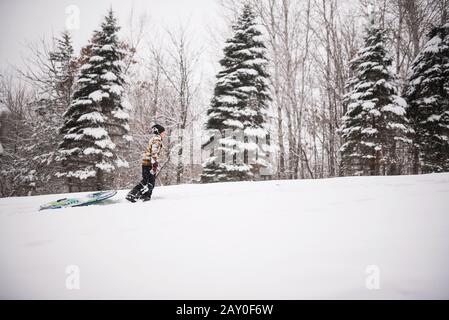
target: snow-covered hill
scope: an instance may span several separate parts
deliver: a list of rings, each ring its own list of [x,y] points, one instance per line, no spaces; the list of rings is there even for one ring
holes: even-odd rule
[[[125,190],[103,205],[55,210],[37,211],[40,204],[63,197],[58,195],[0,199],[0,298],[77,298],[214,299],[291,299],[314,298],[334,299],[357,298],[365,299],[392,298],[449,298],[449,173],[417,176],[340,178],[317,180],[226,183],[218,184],[157,187],[152,202],[131,204],[124,201]],[[69,290],[65,285],[72,283],[78,274],[80,288]],[[380,287],[376,289],[377,278]]]

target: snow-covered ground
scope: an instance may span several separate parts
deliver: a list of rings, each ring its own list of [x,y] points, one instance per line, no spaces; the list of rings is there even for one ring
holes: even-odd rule
[[[301,299],[306,298],[341,299],[449,298],[449,173],[430,175],[390,177],[358,177],[317,180],[226,183],[219,184],[158,187],[151,202],[131,204],[124,200],[125,191],[119,192],[115,197],[101,205],[86,207],[38,211],[40,204],[63,197],[58,195],[0,199],[0,298],[77,299],[81,298],[208,299]],[[74,285],[79,274],[79,289],[68,290],[67,283]]]

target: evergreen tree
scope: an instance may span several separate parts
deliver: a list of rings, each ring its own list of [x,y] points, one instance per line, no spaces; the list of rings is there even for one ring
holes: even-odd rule
[[[91,55],[81,67],[70,107],[64,115],[65,120],[60,132],[64,135],[60,147],[61,159],[66,170],[58,175],[78,180],[78,185],[83,189],[89,189],[94,188],[99,190],[113,185],[113,177],[111,173],[121,166],[127,166],[127,162],[118,157],[117,144],[130,139],[127,134],[129,130],[128,121],[128,107],[124,99],[123,54],[117,34],[119,27],[111,9],[104,20],[99,31],[94,32],[88,51]],[[85,181],[82,185],[80,181]]]
[[[267,103],[270,99],[268,88],[268,75],[266,71],[267,60],[266,55],[266,47],[262,40],[262,34],[257,27],[255,16],[249,4],[245,4],[241,15],[233,28],[234,33],[233,37],[227,40],[224,50],[224,57],[220,62],[222,69],[218,74],[213,97],[209,108],[206,129],[211,137],[218,135],[219,150],[223,153],[226,159],[233,159],[232,163],[223,163],[222,159],[217,159],[213,156],[206,160],[203,166],[202,182],[247,180],[252,178],[253,165],[236,160],[236,155],[249,149],[262,154],[261,146],[249,140],[252,138],[261,137],[265,138],[267,133],[265,128]],[[262,158],[260,158],[260,165],[266,165]],[[242,134],[247,137],[242,141]]]
[[[411,68],[408,87],[406,91],[409,108],[407,112],[416,133],[414,137],[415,155],[415,173],[417,173],[419,163],[423,173],[449,171],[449,22],[439,26],[433,27],[428,34],[428,40],[414,61]]]
[[[7,156],[0,166],[5,169],[1,174],[3,179],[10,182],[6,184],[9,194],[22,195],[40,193],[48,193],[57,190],[63,190],[64,186],[62,181],[56,181],[55,174],[61,170],[60,164],[57,160],[57,152],[60,139],[58,131],[63,122],[63,113],[69,108],[71,97],[71,91],[76,71],[76,67],[71,38],[69,32],[63,32],[60,37],[52,39],[50,51],[45,43],[40,46],[36,46],[31,56],[28,60],[30,64],[24,72],[20,71],[21,76],[26,79],[31,86],[29,91],[20,85],[15,88],[11,87],[5,87],[0,90],[7,94],[7,106],[12,107],[6,129],[9,136],[5,145]],[[27,113],[18,112],[17,105],[27,109]],[[0,122],[5,120],[0,111]],[[2,128],[0,128],[0,141],[2,137]]]
[[[36,131],[38,135],[42,134],[43,142],[50,144],[49,150],[53,153],[57,148],[60,138],[58,133],[58,129],[63,123],[63,119],[62,115],[67,111],[71,103],[72,97],[72,91],[77,67],[71,38],[69,31],[64,31],[59,38],[54,39],[55,46],[54,50],[49,53],[49,63],[53,67],[48,71],[46,83],[50,84],[42,89],[43,93],[37,102],[37,113],[41,119],[37,119],[37,125],[41,127]],[[45,149],[41,142],[40,147]],[[52,154],[52,161],[54,157]]]
[[[76,62],[74,56],[74,52],[71,37],[69,31],[63,31],[60,38],[56,39],[56,50],[50,53],[50,58],[55,67],[55,74],[54,89],[53,91],[56,96],[54,99],[57,104],[63,107],[65,112],[71,102],[72,91],[76,68]]]
[[[355,75],[346,85],[351,89],[345,97],[345,105],[347,109],[339,129],[343,143],[340,149],[342,170],[346,174],[366,175],[395,174],[401,173],[398,166],[398,155],[410,141],[409,136],[412,131],[406,116],[406,101],[396,94],[394,75],[389,71],[392,61],[387,55],[385,44],[386,32],[381,28],[372,22],[368,28],[364,41],[364,46],[358,53],[357,57],[350,63]]]
[[[63,123],[63,119],[62,115],[68,110],[71,100],[72,89],[76,71],[76,66],[73,48],[70,33],[64,30],[59,38],[53,39],[54,49],[47,55],[48,61],[43,62],[43,64],[50,66],[44,70],[47,72],[41,72],[39,80],[42,84],[38,92],[37,99],[33,104],[32,108],[35,112],[31,125],[32,129],[29,133],[33,145],[27,147],[29,156],[28,169],[34,171],[36,176],[35,190],[42,192],[48,192],[56,187],[61,189],[62,185],[55,185],[55,174],[61,170],[60,164],[57,160],[58,156],[58,146],[61,138],[58,131]]]

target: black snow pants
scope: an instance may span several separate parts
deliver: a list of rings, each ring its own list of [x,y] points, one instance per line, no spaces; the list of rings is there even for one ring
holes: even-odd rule
[[[137,198],[138,198],[142,197],[151,198],[152,192],[155,186],[155,176],[150,172],[151,170],[151,166],[142,166],[142,179],[140,183],[138,184],[132,189],[130,193],[132,193]]]

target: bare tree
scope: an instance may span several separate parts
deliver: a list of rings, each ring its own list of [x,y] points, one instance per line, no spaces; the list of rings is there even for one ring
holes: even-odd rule
[[[26,195],[35,191],[37,182],[36,169],[36,162],[31,161],[30,157],[35,155],[31,151],[32,146],[37,142],[33,136],[33,121],[35,114],[31,106],[34,100],[34,94],[24,82],[17,79],[17,74],[13,71],[9,70],[5,70],[0,77],[0,91],[3,105],[8,109],[8,116],[2,124],[2,128],[5,133],[2,139],[4,151],[0,159],[0,196]]]

